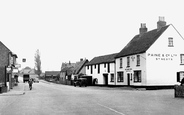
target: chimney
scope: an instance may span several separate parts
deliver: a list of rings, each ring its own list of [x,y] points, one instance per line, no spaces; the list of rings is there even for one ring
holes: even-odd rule
[[[83,58],[81,58],[80,61],[83,61]]]
[[[139,29],[139,36],[141,36],[145,33],[147,32],[146,23],[141,23],[141,27]]]
[[[157,23],[157,30],[159,31],[162,27],[166,26],[165,18],[160,16],[159,17],[159,21]]]

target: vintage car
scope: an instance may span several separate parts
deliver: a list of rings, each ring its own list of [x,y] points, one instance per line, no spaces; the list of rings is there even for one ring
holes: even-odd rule
[[[74,81],[74,86],[76,87],[77,86],[82,87],[80,86],[85,86],[86,88],[87,84],[87,79],[85,78],[79,78],[75,80]]]

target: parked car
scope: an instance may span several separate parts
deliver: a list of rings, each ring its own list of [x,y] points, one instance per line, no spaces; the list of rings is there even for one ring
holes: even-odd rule
[[[87,84],[87,79],[85,78],[79,78],[76,80],[74,80],[74,86],[76,87],[77,86],[82,87],[80,86],[85,86],[86,88]]]

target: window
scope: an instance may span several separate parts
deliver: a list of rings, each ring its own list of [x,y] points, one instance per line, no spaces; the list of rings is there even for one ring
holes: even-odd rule
[[[138,71],[134,71],[134,82],[141,82],[141,71],[140,70]]]
[[[123,77],[124,79],[123,74],[123,72],[118,72],[117,75],[118,75],[117,78],[117,82],[123,82]]]
[[[110,63],[107,64],[107,70],[109,74],[110,71]]]
[[[137,66],[140,66],[140,55],[137,55]]]
[[[184,65],[184,54],[180,54],[180,57],[181,63],[179,64]]]
[[[100,73],[100,64],[98,64],[98,73]]]
[[[93,74],[93,67],[92,69],[93,66],[91,64],[91,74]]]
[[[130,57],[127,57],[127,67],[130,67]]]
[[[94,66],[96,70],[96,65],[94,65]]]
[[[173,39],[174,38],[170,37],[168,39],[168,47],[173,47]]]
[[[120,68],[122,68],[122,63],[123,65],[122,61],[122,58],[120,58]]]
[[[104,68],[106,68],[106,63],[104,63]]]
[[[111,74],[111,82],[114,82],[114,74]]]

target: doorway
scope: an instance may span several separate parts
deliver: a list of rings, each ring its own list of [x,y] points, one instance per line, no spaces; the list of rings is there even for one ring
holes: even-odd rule
[[[103,74],[104,78],[104,85],[107,86],[108,84],[108,74]]]
[[[130,86],[130,73],[128,73],[127,76],[127,85]]]

